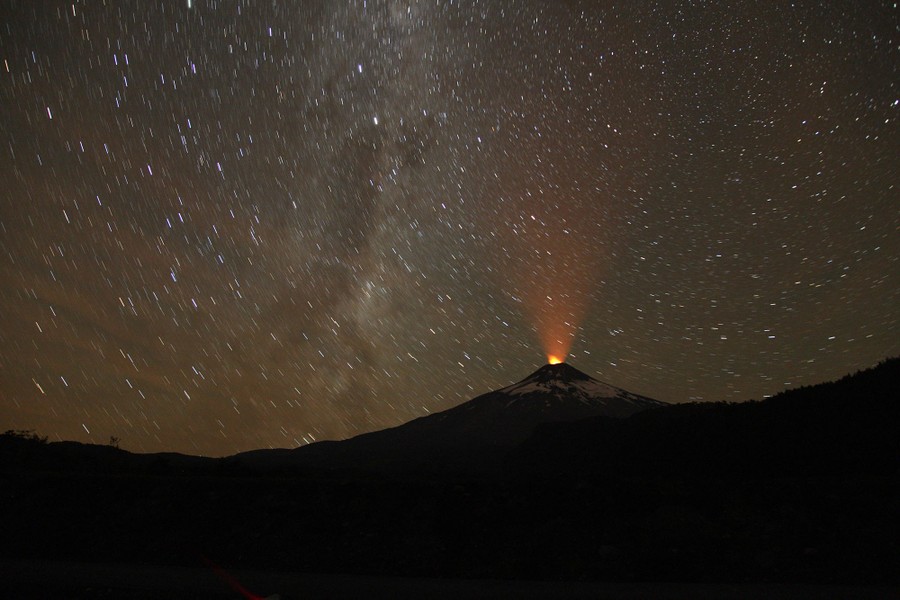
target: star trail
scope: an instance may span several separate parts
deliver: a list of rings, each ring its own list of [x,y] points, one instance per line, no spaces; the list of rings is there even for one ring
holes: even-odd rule
[[[552,354],[615,386],[668,402],[760,399],[783,389],[825,381],[899,354],[898,68],[898,8],[891,2],[518,2],[386,1],[254,2],[237,0],[41,2],[2,0],[0,87],[0,415],[4,428],[31,428],[51,438],[104,443],[114,435],[126,449],[215,455],[349,437],[447,408],[524,377]]]

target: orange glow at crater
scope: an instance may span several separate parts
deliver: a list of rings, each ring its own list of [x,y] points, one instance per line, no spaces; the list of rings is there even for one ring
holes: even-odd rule
[[[552,365],[559,364],[564,362],[564,357],[562,358],[553,355],[549,355],[547,358],[547,362]]]

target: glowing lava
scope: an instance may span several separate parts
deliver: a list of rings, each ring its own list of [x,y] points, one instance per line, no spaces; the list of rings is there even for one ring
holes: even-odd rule
[[[565,357],[561,358],[553,355],[548,355],[547,360],[548,364],[554,365],[557,364],[563,363],[565,359]]]

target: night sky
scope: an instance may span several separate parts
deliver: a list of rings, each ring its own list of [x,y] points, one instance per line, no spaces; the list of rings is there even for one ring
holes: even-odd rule
[[[609,384],[668,402],[759,399],[784,389],[833,379],[900,353],[900,214],[897,189],[900,40],[898,10],[892,2],[476,2],[163,0],[53,2],[0,0],[0,429],[25,428],[55,438],[105,443],[115,435],[128,450],[224,455],[254,448],[293,446],[397,425],[523,378],[554,354]]]

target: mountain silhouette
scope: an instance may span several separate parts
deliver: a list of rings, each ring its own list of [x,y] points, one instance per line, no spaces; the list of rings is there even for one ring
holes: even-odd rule
[[[11,561],[92,563],[197,567],[197,550],[231,569],[438,578],[628,582],[772,583],[884,586],[881,596],[821,590],[804,597],[894,597],[898,582],[897,541],[900,537],[900,358],[831,382],[795,389],[758,402],[662,405],[597,381],[567,365],[545,366],[520,381],[449,410],[388,430],[291,450],[270,450],[216,459],[169,454],[137,455],[113,447],[54,442],[20,429],[0,434],[0,513],[13,516],[2,523],[0,558],[18,572],[30,572]],[[54,597],[85,597],[69,576]],[[754,586],[744,596],[793,597],[793,586],[769,595]],[[582,410],[596,415],[573,419]]]
[[[786,391],[765,400],[739,403],[710,402],[670,405],[663,410],[643,412],[627,419],[589,418],[576,421],[541,424],[530,438],[510,453],[506,468],[529,480],[536,477],[578,478],[616,475],[714,478],[739,476],[843,476],[866,473],[900,473],[900,403],[896,402],[900,381],[900,359],[891,359],[868,370],[834,381]]]
[[[634,394],[602,382],[565,363],[545,365],[517,383],[482,395],[448,410],[419,418],[397,427],[365,434],[339,442],[321,442],[289,451],[255,451],[238,455],[237,459],[248,466],[267,468],[307,467],[317,469],[342,469],[384,471],[435,470],[463,470],[485,471],[499,466],[506,452],[525,441],[539,425],[598,417],[623,418],[649,408],[665,406],[662,402]]]

